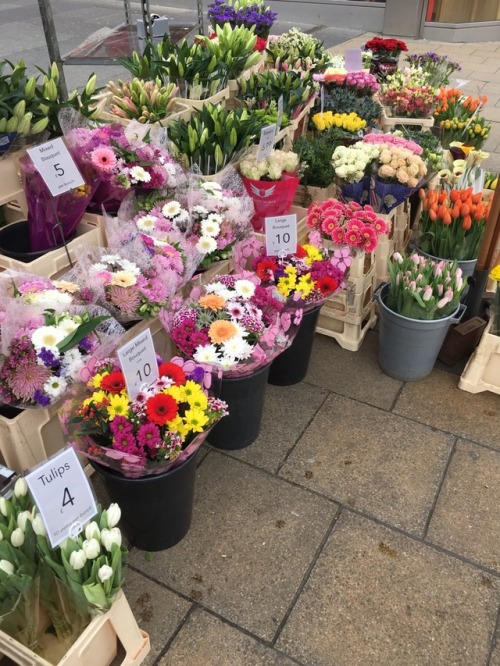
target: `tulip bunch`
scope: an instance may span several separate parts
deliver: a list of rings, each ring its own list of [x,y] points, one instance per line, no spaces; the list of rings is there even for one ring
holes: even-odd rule
[[[135,78],[133,80],[124,82],[120,80],[116,83],[111,80],[107,85],[108,91],[112,94],[110,107],[110,111],[113,115],[130,120],[136,120],[141,123],[152,123],[160,121],[168,117],[174,110],[176,103],[175,97],[178,93],[178,89],[174,82],[163,85],[161,79],[145,81]]]
[[[441,130],[443,147],[447,147],[451,142],[462,141],[479,149],[488,138],[492,124],[479,114],[487,100],[487,96],[476,97],[463,95],[462,91],[455,88],[447,89],[441,88],[436,108],[434,114],[436,124]]]
[[[414,319],[423,320],[433,320],[443,318],[448,316],[457,310],[462,293],[467,285],[467,281],[463,279],[461,270],[455,262],[435,261],[415,253],[405,258],[399,253],[394,253],[388,262],[389,274],[389,288],[386,303],[387,307],[398,314]]]
[[[355,112],[348,113],[334,113],[331,111],[327,111],[322,113],[316,113],[312,118],[315,129],[321,132],[333,128],[338,128],[344,130],[352,135],[361,131],[366,127],[366,121],[359,117]]]
[[[473,194],[473,187],[461,190],[453,189],[448,193],[444,190],[430,190],[426,193],[420,189],[423,210],[420,220],[417,241],[419,247],[424,251],[433,256],[449,260],[471,260],[476,258],[489,214],[490,206],[482,201],[482,193]]]

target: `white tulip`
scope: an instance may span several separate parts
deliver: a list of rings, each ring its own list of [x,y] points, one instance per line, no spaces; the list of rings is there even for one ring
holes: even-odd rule
[[[0,563],[0,569],[6,573],[8,575],[13,575],[14,573],[14,565],[9,561],[1,558]]]
[[[94,559],[100,555],[101,550],[99,541],[94,538],[83,541],[82,548],[85,555],[88,559]]]
[[[108,580],[112,577],[114,573],[112,567],[111,567],[107,565],[102,565],[104,566],[101,566],[97,573],[99,580],[103,583],[107,580]]]
[[[117,544],[119,548],[122,542],[122,538],[120,528],[115,527],[111,529],[103,529],[101,532],[101,541],[105,548],[110,552],[113,544]]]
[[[121,516],[121,511],[119,505],[116,503],[111,503],[108,508],[106,512],[107,516],[108,527],[113,528],[117,525],[120,520]]]
[[[42,536],[46,536],[47,532],[46,527],[41,515],[38,514],[33,518],[32,523],[33,530],[36,535]]]
[[[9,516],[8,515],[8,506],[7,501],[4,497],[0,498],[0,513],[5,517]]]
[[[76,571],[81,569],[85,566],[87,559],[84,551],[80,549],[79,551],[74,551],[70,554],[69,563],[72,568]]]
[[[17,480],[14,487],[14,493],[16,497],[23,497],[27,494],[28,490],[28,487],[26,482],[24,478],[20,476]]]
[[[31,512],[26,510],[19,513],[17,517],[17,523],[18,527],[22,529],[24,533],[26,529],[26,524],[28,520],[32,521],[32,517]]]
[[[85,529],[85,533],[86,539],[90,539],[94,538],[99,539],[100,537],[100,530],[98,525],[96,521],[92,521],[86,525]]]
[[[12,546],[17,547],[19,547],[23,545],[25,540],[25,536],[23,531],[21,528],[17,528],[12,532],[11,537],[11,542]]]

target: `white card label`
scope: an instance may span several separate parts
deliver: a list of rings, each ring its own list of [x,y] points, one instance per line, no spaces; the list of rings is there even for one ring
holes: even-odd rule
[[[280,127],[281,128],[283,116],[283,95],[280,95],[277,106],[278,110],[277,119],[277,130],[279,131]]]
[[[55,547],[69,537],[76,537],[82,530],[84,524],[97,514],[97,506],[91,486],[73,448],[67,448],[38,466],[25,477],[28,486],[45,524],[51,545]]]
[[[297,218],[296,214],[290,214],[288,215],[269,217],[265,217],[266,251],[269,256],[281,256],[295,253],[297,249]]]
[[[125,378],[128,393],[131,399],[134,399],[144,385],[149,386],[159,378],[159,374],[156,354],[150,329],[146,329],[126,344],[116,350]]]
[[[320,98],[320,112],[323,113],[324,111],[325,94],[325,90],[324,85],[321,85]]]
[[[271,153],[273,149],[276,134],[277,130],[277,126],[274,124],[262,128],[261,133],[258,150],[257,157],[257,162],[267,159]]]
[[[50,192],[54,197],[86,184],[79,170],[62,138],[60,137],[39,145],[27,150],[28,153],[48,188]]]

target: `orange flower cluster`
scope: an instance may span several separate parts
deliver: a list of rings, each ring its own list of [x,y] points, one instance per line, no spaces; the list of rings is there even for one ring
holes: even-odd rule
[[[436,107],[434,113],[435,116],[441,118],[451,118],[454,116],[464,116],[469,117],[477,110],[480,105],[484,105],[488,100],[486,95],[474,97],[470,95],[465,97],[460,89],[456,88],[447,88],[441,87]],[[466,111],[466,114],[460,114],[460,110]]]
[[[461,226],[464,231],[468,231],[474,222],[483,222],[487,220],[490,209],[490,204],[483,202],[481,193],[473,194],[473,187],[461,190],[452,189],[448,194],[443,190],[429,190],[426,195],[425,191],[421,189],[418,194],[422,200],[423,211],[427,211],[428,216],[433,222],[439,221],[446,225],[450,225],[452,221],[461,218]]]

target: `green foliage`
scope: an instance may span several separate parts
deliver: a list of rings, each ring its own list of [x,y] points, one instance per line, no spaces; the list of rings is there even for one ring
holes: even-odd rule
[[[334,148],[334,146],[322,141],[306,137],[301,137],[293,143],[293,149],[299,156],[302,175],[300,184],[318,187],[326,187],[332,183],[335,175],[331,160]]]

